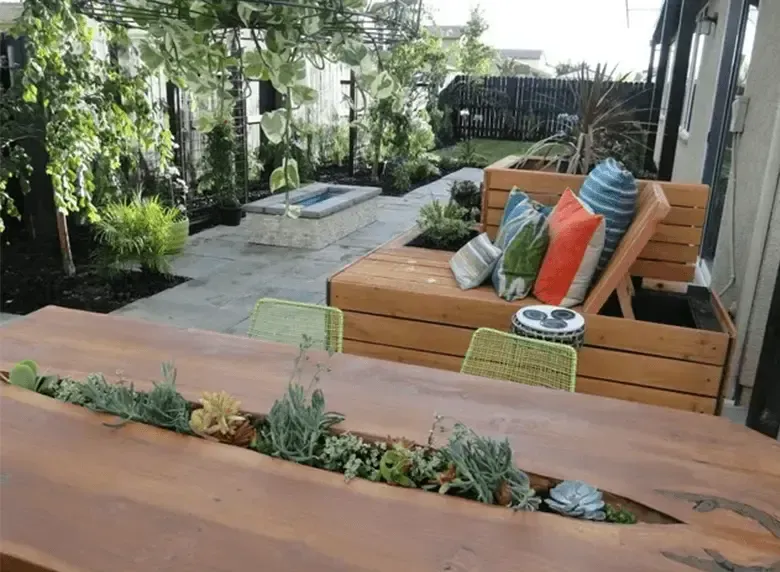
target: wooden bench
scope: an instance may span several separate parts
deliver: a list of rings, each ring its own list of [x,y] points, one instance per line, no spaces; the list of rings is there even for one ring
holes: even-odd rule
[[[685,184],[656,181],[661,187],[672,207],[631,269],[631,275],[650,279],[666,281],[691,282],[694,278],[709,196],[709,186],[701,184]],[[482,223],[491,238],[495,237],[510,190],[515,187],[525,190],[535,199],[545,204],[555,204],[567,186],[577,193],[585,177],[578,175],[573,175],[515,169],[511,167],[520,158],[510,156],[486,168],[484,174]]]
[[[490,285],[464,292],[457,286],[448,263],[452,253],[404,246],[416,235],[415,230],[381,247],[330,277],[328,285],[328,303],[345,311],[344,350],[348,353],[458,371],[474,330],[482,326],[508,330],[512,314],[522,306],[539,302],[532,298],[510,303],[500,299]],[[586,332],[585,347],[580,351],[576,391],[712,414],[719,412],[721,388],[725,381],[735,328],[716,294],[698,289],[701,305],[710,309],[707,321],[698,329],[602,315],[598,314],[620,275],[616,274],[594,286],[585,304]],[[643,259],[650,251],[671,252],[660,239],[667,236],[670,225],[689,232],[691,241],[700,228],[668,224],[669,216],[681,223],[680,207],[672,207],[636,262],[628,267],[631,275],[653,280],[692,275],[693,267],[686,262],[673,262],[679,267],[672,274],[656,271],[672,262]],[[527,179],[521,186],[536,198],[552,204],[567,186],[580,186],[583,176],[512,170]],[[488,169],[485,174],[487,191],[483,195],[488,232],[493,221],[498,222],[511,185]],[[660,184],[668,198],[670,187],[674,204],[689,203],[691,211],[706,207],[706,186],[672,187]],[[643,188],[656,183],[642,182]],[[628,248],[622,242],[619,250]]]
[[[400,572],[499,572],[521,570],[597,572],[689,572],[722,569],[711,562],[722,559],[729,570],[776,570],[780,546],[780,444],[723,419],[526,386],[345,355],[333,355],[320,381],[329,409],[345,414],[341,429],[377,437],[400,436],[425,444],[435,413],[456,418],[482,434],[507,437],[521,469],[553,478],[576,478],[667,515],[680,524],[615,525],[571,519],[552,514],[517,512],[466,500],[357,479],[346,483],[342,475],[275,459],[250,451],[133,423],[118,428],[104,425],[110,418],[15,387],[0,386],[1,486],[0,568],[5,572],[168,572],[261,570],[265,572]],[[0,371],[23,359],[36,359],[42,371],[83,377],[90,372],[103,372],[113,380],[117,371],[143,391],[160,379],[160,361],[173,360],[178,369],[177,388],[187,400],[197,400],[203,390],[226,391],[240,399],[245,412],[267,412],[288,386],[297,348],[246,338],[50,307],[0,328]],[[311,367],[328,356],[312,351]]]

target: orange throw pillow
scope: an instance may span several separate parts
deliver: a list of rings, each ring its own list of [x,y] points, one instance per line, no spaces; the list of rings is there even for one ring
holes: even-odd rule
[[[571,190],[567,188],[548,219],[549,245],[536,281],[534,289],[534,297],[547,304],[568,307],[576,306],[584,301],[592,278],[595,272],[605,241],[605,224],[603,216],[594,214],[592,210],[580,201]]]

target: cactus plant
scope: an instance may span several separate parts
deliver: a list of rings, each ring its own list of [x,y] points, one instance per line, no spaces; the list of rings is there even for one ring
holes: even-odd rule
[[[550,498],[545,499],[545,502],[550,509],[563,515],[590,520],[600,521],[605,519],[603,495],[598,489],[584,482],[575,480],[562,482],[550,490]]]

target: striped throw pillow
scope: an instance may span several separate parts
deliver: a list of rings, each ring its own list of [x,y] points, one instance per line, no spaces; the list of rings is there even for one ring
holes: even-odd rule
[[[614,159],[609,158],[596,166],[584,181],[579,193],[580,200],[596,214],[603,215],[606,224],[604,248],[599,259],[596,272],[600,273],[607,265],[624,234],[632,222],[634,217],[638,193],[637,184],[633,175]]]
[[[480,286],[491,274],[494,267],[501,255],[501,250],[495,247],[486,233],[482,233],[463,246],[450,260],[450,266],[460,288],[465,290]]]

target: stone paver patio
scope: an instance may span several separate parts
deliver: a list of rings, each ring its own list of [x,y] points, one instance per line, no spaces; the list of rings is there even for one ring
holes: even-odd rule
[[[304,302],[324,303],[327,276],[376,247],[411,228],[415,223],[420,207],[434,199],[448,199],[450,183],[454,180],[482,181],[482,171],[478,169],[462,169],[439,180],[415,190],[402,197],[381,196],[377,221],[320,250],[309,250],[248,244],[248,226],[230,227],[218,226],[192,236],[185,253],[174,262],[174,274],[192,278],[188,282],[150,297],[129,304],[113,313],[189,328],[196,328],[242,334],[246,332],[250,313],[256,301],[263,297],[273,297]]]

